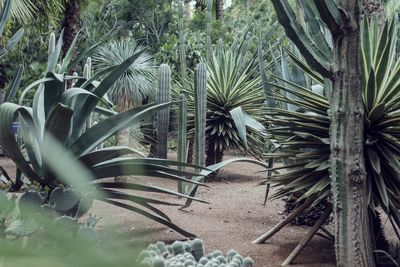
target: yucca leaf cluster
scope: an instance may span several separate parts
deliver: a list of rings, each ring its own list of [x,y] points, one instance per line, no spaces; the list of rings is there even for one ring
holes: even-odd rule
[[[396,227],[400,227],[400,202],[398,197],[400,193],[400,168],[399,155],[400,151],[399,114],[400,85],[398,78],[400,71],[400,58],[396,52],[397,36],[397,21],[387,22],[382,31],[378,30],[377,23],[364,21],[362,36],[363,74],[363,96],[365,111],[365,125],[364,142],[369,202],[370,207],[374,211],[378,206],[388,215],[389,219]],[[278,152],[266,155],[271,158],[284,159],[284,166],[274,168],[275,174],[267,182],[278,187],[273,197],[290,196],[298,201],[313,198],[309,205],[314,205],[323,199],[330,198],[331,194],[330,174],[329,170],[330,144],[330,135],[329,130],[330,120],[329,99],[323,94],[313,91],[308,87],[290,81],[278,76],[273,76],[277,82],[271,84],[278,90],[274,92],[274,98],[281,102],[294,105],[297,110],[291,111],[281,108],[275,108],[269,109],[268,119],[271,123],[269,132],[278,145]],[[294,64],[304,72],[314,85],[323,87],[325,91],[330,91],[328,84],[318,73],[314,71],[295,54],[288,51],[287,53]]]

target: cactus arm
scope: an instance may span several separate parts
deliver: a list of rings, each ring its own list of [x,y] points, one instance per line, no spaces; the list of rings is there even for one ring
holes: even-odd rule
[[[328,78],[332,78],[332,73],[330,69],[329,58],[325,55],[313,44],[297,21],[296,22],[295,14],[291,8],[286,0],[271,0],[272,4],[273,4],[277,14],[278,19],[280,23],[284,28],[287,35],[290,39],[298,48],[306,60],[308,64],[321,73],[324,77]]]
[[[170,114],[170,110],[168,106],[167,108],[163,109],[158,112],[157,125],[157,153],[159,158],[167,158],[167,139],[169,126]],[[170,68],[167,64],[163,64],[159,66],[158,75],[158,92],[157,99],[158,103],[166,103],[170,101],[171,76],[171,72]]]
[[[320,17],[324,22],[334,36],[336,36],[340,34],[341,30],[341,26],[343,23],[341,13],[341,11],[334,1],[330,0],[313,0],[314,4],[320,15]]]
[[[312,36],[314,43],[317,44],[322,53],[329,56],[330,60],[332,57],[332,50],[328,43],[324,34],[321,30],[321,26],[322,26],[319,19],[316,15],[313,8],[313,3],[309,1],[299,1],[299,5],[307,23],[308,28],[309,36]]]

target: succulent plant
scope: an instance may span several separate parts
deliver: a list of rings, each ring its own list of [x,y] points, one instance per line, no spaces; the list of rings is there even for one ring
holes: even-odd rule
[[[204,63],[200,63],[197,67],[195,73],[195,162],[197,165],[204,166],[205,144],[206,119],[207,109],[207,67]]]
[[[168,150],[167,143],[168,132],[170,119],[170,108],[166,108],[157,112],[157,157],[166,159]],[[166,64],[161,64],[158,70],[158,89],[157,100],[159,104],[167,103],[170,101],[171,83],[171,72],[170,67]]]
[[[171,245],[166,245],[162,242],[158,242],[155,244],[151,244],[139,254],[137,261],[141,267],[218,267],[250,267],[254,266],[254,261],[249,257],[244,258],[234,250],[230,250],[225,257],[221,251],[217,250],[207,255],[204,254],[204,242],[200,239],[194,239],[196,240],[186,242],[176,241]],[[187,251],[186,248],[190,248],[190,251]]]

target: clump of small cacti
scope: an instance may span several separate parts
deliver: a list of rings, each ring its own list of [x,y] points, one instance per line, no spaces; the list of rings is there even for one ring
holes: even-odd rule
[[[205,253],[203,240],[199,239],[185,242],[177,241],[170,245],[167,245],[163,242],[158,242],[155,244],[151,244],[139,254],[137,260],[141,267],[254,267],[254,261],[249,257],[243,258],[239,253],[234,250],[229,251],[226,256],[219,250],[214,251],[207,255]]]
[[[0,209],[0,236],[28,237],[34,234],[39,230],[42,219],[40,219],[44,213],[54,220],[53,225],[71,236],[75,236],[94,241],[97,237],[94,227],[99,219],[90,215],[83,223],[78,222],[78,218],[88,211],[93,201],[92,197],[89,193],[81,196],[71,189],[65,189],[58,187],[49,193],[45,192],[38,192],[31,189],[22,194],[18,200],[10,198],[2,191],[0,191],[0,198],[1,202]],[[16,206],[13,202],[17,202]],[[10,215],[12,212],[13,216]]]

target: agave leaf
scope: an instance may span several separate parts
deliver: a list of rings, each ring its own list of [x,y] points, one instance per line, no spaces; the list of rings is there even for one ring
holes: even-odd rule
[[[47,73],[46,76],[48,78],[55,78],[50,81],[44,83],[43,93],[44,115],[47,120],[49,114],[51,110],[58,102],[61,96],[65,89],[64,79],[64,75],[60,74],[52,73]]]
[[[78,137],[86,121],[90,114],[96,106],[98,101],[98,98],[88,96],[84,101],[79,101],[74,110],[77,112],[74,114],[72,138],[75,139]],[[104,78],[98,86],[94,89],[92,93],[101,98],[112,86],[125,72],[135,60],[139,57],[141,53],[136,53],[121,64],[117,66],[112,70],[108,76]]]
[[[151,219],[160,223],[187,237],[192,238],[196,237],[195,235],[188,232],[179,227],[173,223],[168,221],[163,218],[156,215],[154,215],[136,207],[123,203],[116,201],[115,201],[108,199],[100,199],[104,202],[129,210],[133,211]]]
[[[261,161],[247,158],[234,158],[212,165],[206,167],[210,170],[203,170],[196,176],[192,177],[192,183],[196,182],[200,182],[203,178],[203,177],[208,175],[215,171],[219,170],[226,166],[227,165],[234,163],[241,162],[245,162],[255,164],[263,167],[268,170],[269,166],[269,165]],[[189,186],[188,187],[186,192],[188,196],[193,196],[197,193],[198,186],[197,184],[193,184]],[[193,201],[189,198],[183,208],[189,207]]]
[[[135,149],[125,146],[116,146],[114,147],[109,147],[101,149],[88,153],[84,155],[79,159],[85,166],[90,167],[95,165],[106,161],[112,159],[129,154],[134,154],[138,155],[142,157],[146,156],[141,152]]]
[[[31,90],[37,86],[43,83],[48,82],[53,80],[55,78],[42,78],[32,83],[22,91],[21,95],[19,99],[19,105],[23,105],[23,103],[27,94]]]
[[[83,134],[72,144],[70,146],[71,151],[76,155],[81,156],[86,153],[90,151],[109,137],[117,132],[130,126],[134,123],[138,123],[139,122],[146,117],[150,115],[150,112],[155,112],[164,108],[165,107],[170,105],[170,103],[166,103],[162,104],[151,104],[132,109],[127,111],[108,118],[99,122],[94,126],[89,129]]]
[[[103,188],[102,192],[106,197],[110,199],[123,200],[129,201],[140,205],[150,210],[160,216],[169,221],[171,221],[171,219],[164,213],[158,209],[150,205],[151,204],[155,204],[173,206],[179,206],[179,204],[163,201],[144,197],[125,193],[112,190],[104,189]]]
[[[202,200],[197,198],[191,197],[186,195],[169,189],[157,187],[156,186],[146,185],[134,183],[126,182],[128,183],[119,183],[103,182],[99,182],[95,184],[97,185],[96,186],[101,189],[116,189],[133,190],[145,192],[159,193],[164,194],[180,197],[189,198],[195,201],[208,204],[208,202]]]
[[[137,164],[151,164],[163,166],[170,166],[179,167],[192,168],[198,170],[205,170],[212,171],[207,167],[205,167],[198,165],[182,162],[172,160],[155,158],[136,158],[129,157],[125,158],[118,158],[112,159],[105,161],[98,165],[96,166],[103,166],[113,164],[132,164],[130,163]]]
[[[45,124],[45,132],[52,135],[60,144],[64,144],[68,136],[70,129],[71,123],[71,119],[74,112],[68,107],[59,103],[51,110],[51,111],[47,120]],[[46,141],[46,135],[44,138],[43,146],[47,146]]]
[[[30,111],[25,108],[15,104],[11,103],[3,103],[0,107],[0,143],[3,150],[11,159],[18,164],[18,168],[28,177],[38,181],[42,181],[38,175],[32,168],[21,152],[17,143],[14,135],[12,131],[12,125],[14,121],[15,116],[18,114],[27,118],[27,119],[31,118]]]
[[[150,176],[178,181],[187,182],[191,181],[182,177],[184,175],[192,176],[195,173],[180,171],[163,166],[151,164],[134,164],[118,164],[101,166],[96,166],[90,169],[92,173],[97,179],[101,179],[111,177],[130,175],[145,176]],[[191,182],[195,184],[200,185],[202,184],[196,181]]]

